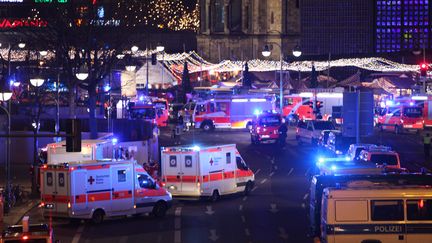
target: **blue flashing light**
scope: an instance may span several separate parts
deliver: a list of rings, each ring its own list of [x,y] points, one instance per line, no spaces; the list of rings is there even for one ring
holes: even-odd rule
[[[337,170],[337,168],[334,164],[333,166],[332,164],[331,169],[333,171]]]
[[[108,92],[112,89],[111,88],[109,85],[105,85],[104,87],[104,91],[107,92]]]
[[[346,156],[345,159],[345,161],[350,161],[350,157]]]
[[[139,96],[139,101],[144,101],[144,96]]]
[[[113,145],[117,144],[118,143],[118,139],[116,138],[112,138],[111,141]]]
[[[383,100],[381,103],[380,101],[380,106],[381,108],[385,108],[386,104]]]
[[[388,106],[393,106],[394,104],[395,103],[391,100],[387,100],[385,104]]]
[[[410,106],[414,106],[414,102],[410,102],[409,104]]]
[[[324,163],[325,161],[325,159],[321,157],[318,159],[318,163]]]
[[[258,116],[259,114],[260,116],[261,112],[259,109],[255,109],[254,111],[254,115]]]
[[[194,145],[192,149],[194,150],[192,151],[200,151],[200,147],[196,145],[195,146]]]

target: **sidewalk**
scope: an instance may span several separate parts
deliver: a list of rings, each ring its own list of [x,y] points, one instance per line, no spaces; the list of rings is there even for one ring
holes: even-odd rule
[[[0,232],[2,232],[4,228],[11,225],[20,224],[21,218],[30,212],[30,211],[38,206],[40,201],[39,199],[31,199],[26,202],[21,204],[21,205],[13,207],[10,211],[10,212],[4,215],[3,222],[0,222]]]

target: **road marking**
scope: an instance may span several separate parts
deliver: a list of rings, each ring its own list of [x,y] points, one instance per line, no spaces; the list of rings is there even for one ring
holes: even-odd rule
[[[257,186],[255,186],[251,191],[253,192],[254,191],[259,187]]]
[[[289,175],[287,176],[291,175],[292,171],[293,173],[294,168],[291,168],[287,175]]]
[[[243,223],[247,222],[246,221],[245,216],[242,215],[241,218]]]
[[[215,242],[216,241],[219,239],[219,235],[218,237],[215,229],[211,229],[210,232],[210,234],[209,239]]]
[[[270,204],[270,210],[269,211],[273,213],[275,213],[279,211],[277,208],[276,204]]]
[[[264,179],[259,183],[263,184],[268,180],[266,179]]]
[[[242,211],[243,209],[243,205],[239,205],[239,210]]]
[[[250,232],[248,228],[245,229],[245,234],[246,236],[250,236]]]
[[[243,201],[246,201],[247,200],[247,196],[246,195],[243,199]]]
[[[181,229],[181,218],[177,218],[179,217],[175,218],[175,229],[178,230],[176,229]]]
[[[306,193],[303,198],[303,200],[306,200],[309,195],[309,193]]]
[[[206,210],[207,209],[205,213],[209,215],[211,215],[215,213],[216,212],[212,210],[212,206],[206,206]]]
[[[174,238],[174,242],[176,243],[180,243],[181,241],[181,232],[180,230],[176,230],[175,233]]]
[[[289,239],[288,238],[288,235],[285,230],[285,229],[281,227],[277,228],[279,229],[279,237],[285,240]]]
[[[82,232],[84,231],[85,225],[80,225],[77,230],[75,235],[74,236],[72,240],[72,243],[78,243],[81,237]]]
[[[261,170],[262,169],[257,169],[256,173],[255,171],[255,177]]]
[[[306,204],[304,203],[302,203],[301,206],[302,208],[306,208]]]
[[[119,241],[119,243],[127,243],[128,241],[128,236],[122,236]]]
[[[175,215],[176,217],[180,217],[181,215],[182,207],[177,207],[175,210]]]
[[[271,172],[269,175],[271,178],[274,174],[274,172]]]
[[[277,170],[278,168],[278,166],[276,165],[274,165],[274,170]]]
[[[305,174],[306,177],[308,175],[311,168],[308,168]]]

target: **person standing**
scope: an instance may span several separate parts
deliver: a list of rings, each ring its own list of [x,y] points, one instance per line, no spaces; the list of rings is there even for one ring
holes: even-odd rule
[[[428,132],[423,138],[424,150],[425,158],[426,162],[429,162],[430,157],[430,153],[431,143],[432,137],[430,137],[430,133]]]

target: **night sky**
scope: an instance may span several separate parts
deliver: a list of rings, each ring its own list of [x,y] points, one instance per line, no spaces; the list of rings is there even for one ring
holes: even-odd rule
[[[186,6],[190,8],[193,8],[195,5],[197,1],[198,0],[183,0],[185,5]]]

